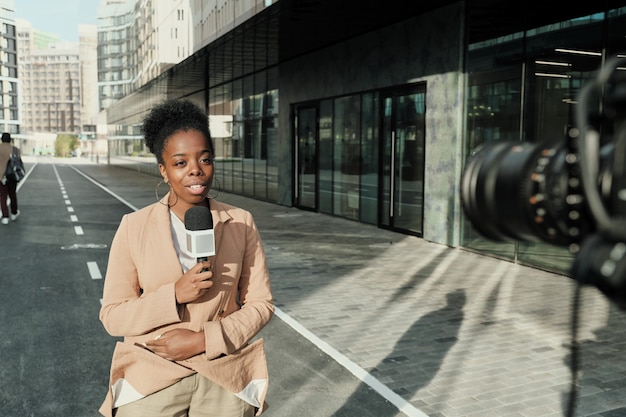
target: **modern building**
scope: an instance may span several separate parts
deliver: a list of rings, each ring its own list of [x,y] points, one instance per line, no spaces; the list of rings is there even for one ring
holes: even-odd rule
[[[99,98],[99,106],[101,110],[108,107],[124,96],[128,95],[133,91],[138,69],[134,57],[137,46],[136,36],[133,29],[134,17],[134,9],[133,5],[123,0],[107,0],[98,8],[98,43],[97,58]]]
[[[193,33],[193,52],[196,52],[237,27],[256,14],[262,11],[278,0],[239,0],[235,1],[227,0],[215,0],[211,1],[201,0],[191,0],[192,21]]]
[[[104,0],[98,10],[98,82],[100,93],[100,108],[105,109],[120,99],[130,94],[162,73],[180,62],[192,53],[192,40],[191,15],[189,7],[189,0],[164,1],[144,0]]]
[[[136,2],[137,20],[136,18],[138,40],[137,57],[137,62],[139,69],[138,78],[136,86],[139,87],[154,79],[165,71],[189,56],[192,52],[192,40],[191,15],[189,7],[189,0],[179,0],[167,2],[148,0],[141,0]]]
[[[98,79],[97,58],[97,47],[98,43],[97,28],[95,25],[80,24],[78,28],[79,38],[79,73],[82,86],[79,92],[79,100],[82,118],[81,119],[81,130],[83,133],[88,132],[94,133],[99,111]]]
[[[147,154],[139,133],[142,118],[154,104],[165,98],[188,98],[207,110],[216,146],[216,175],[223,190],[259,199],[333,215],[412,235],[453,247],[461,247],[547,269],[566,273],[573,257],[566,247],[518,241],[496,244],[480,236],[464,217],[460,195],[461,179],[466,159],[481,143],[508,140],[562,144],[568,129],[575,125],[576,98],[580,89],[610,57],[626,52],[626,1],[586,2],[566,5],[534,1],[482,0],[464,1],[442,0],[425,1],[395,0],[384,2],[357,0],[332,1],[312,0],[248,1],[228,0],[211,2],[191,1],[195,38],[193,55],[112,104],[107,110],[107,122],[116,128],[109,141],[110,161],[157,173],[154,158],[135,158]],[[506,206],[502,211],[503,221],[517,212]],[[520,170],[512,178],[530,182]],[[511,206],[527,204],[522,199]]]
[[[13,0],[0,0],[0,51],[1,55],[0,60],[0,131],[15,134],[20,133],[20,114],[19,107],[20,103],[19,90],[18,67],[17,36],[14,12],[14,4]]]
[[[17,39],[19,78],[21,85],[21,131],[23,143],[24,153],[48,153],[53,147],[53,139],[36,139],[35,135],[48,134],[48,138],[54,138],[59,133],[82,134],[86,132],[95,132],[95,125],[98,112],[96,53],[97,34],[95,25],[79,25],[79,42],[63,42],[58,37],[37,31],[28,21],[17,19]]]

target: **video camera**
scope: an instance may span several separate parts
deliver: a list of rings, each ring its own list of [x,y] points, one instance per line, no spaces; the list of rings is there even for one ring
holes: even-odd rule
[[[491,142],[481,145],[468,160],[461,181],[461,195],[464,212],[476,230],[486,238],[496,241],[518,240],[531,242],[540,241],[568,248],[575,256],[571,271],[572,277],[582,284],[595,286],[622,308],[626,308],[626,70],[619,67],[626,63],[624,58],[612,58],[602,67],[595,78],[584,84],[579,93],[576,108],[576,125],[569,127],[564,141],[556,146],[523,142]]]

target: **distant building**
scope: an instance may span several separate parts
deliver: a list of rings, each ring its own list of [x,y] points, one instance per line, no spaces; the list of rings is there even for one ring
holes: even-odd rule
[[[79,64],[80,78],[82,82],[79,99],[81,112],[81,132],[91,132],[95,130],[99,110],[98,89],[97,85],[98,81],[97,62],[97,27],[94,25],[79,24]]]
[[[1,53],[0,64],[0,132],[20,133],[19,96],[18,63],[18,58],[15,20],[14,13],[14,4],[13,0],[0,0],[0,49]]]
[[[107,0],[98,8],[98,43],[97,56],[99,100],[99,109],[105,109],[120,98],[133,91],[137,72],[135,53],[137,46],[136,37],[134,33],[133,23],[135,18],[133,5],[123,0]]]
[[[95,130],[95,121],[97,114],[97,82],[96,55],[97,33],[94,25],[79,25],[79,42],[61,42],[58,37],[37,31],[28,22],[18,18],[17,23],[18,42],[17,47],[19,59],[18,63],[22,97],[22,133],[29,135],[37,133],[59,133],[64,132],[78,134],[85,130]]]
[[[181,61],[191,55],[193,46],[189,0],[178,0],[169,2],[144,0],[104,0],[98,11],[98,80],[100,109],[105,109],[120,99],[135,91]]]

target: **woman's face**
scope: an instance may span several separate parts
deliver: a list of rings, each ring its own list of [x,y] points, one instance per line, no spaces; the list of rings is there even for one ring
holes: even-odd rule
[[[203,134],[196,130],[177,131],[166,140],[162,156],[164,163],[158,166],[165,182],[169,184],[171,190],[169,204],[176,215],[183,220],[186,209],[196,205],[206,205],[205,199],[209,192],[214,174],[213,156],[210,150],[209,143]]]

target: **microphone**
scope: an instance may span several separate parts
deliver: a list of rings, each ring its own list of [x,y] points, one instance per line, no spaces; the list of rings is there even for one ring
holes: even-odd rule
[[[193,206],[185,212],[184,219],[184,223],[186,230],[186,250],[189,255],[196,258],[198,262],[206,261],[209,256],[215,255],[215,244],[212,215],[209,209],[204,206]],[[202,272],[208,271],[205,267]]]

